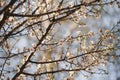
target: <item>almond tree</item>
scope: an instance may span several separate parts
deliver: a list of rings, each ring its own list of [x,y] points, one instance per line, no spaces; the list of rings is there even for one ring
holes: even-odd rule
[[[110,8],[116,6],[120,8],[120,0],[1,0],[0,3],[0,61],[0,79],[5,80],[59,80],[59,78],[63,80],[74,80],[77,75],[81,73],[84,77],[88,78],[88,75],[83,73],[85,72],[91,74],[108,74],[106,70],[100,68],[99,66],[102,65],[106,66],[108,62],[110,62],[111,57],[113,59],[120,56],[115,52],[120,49],[119,42],[120,24],[120,20],[110,26],[111,28],[101,26],[95,31],[91,31],[88,22],[93,19],[98,19],[103,17],[103,15],[109,13],[105,10],[106,6]],[[91,29],[95,28],[93,25]],[[65,75],[63,76],[60,75]]]

